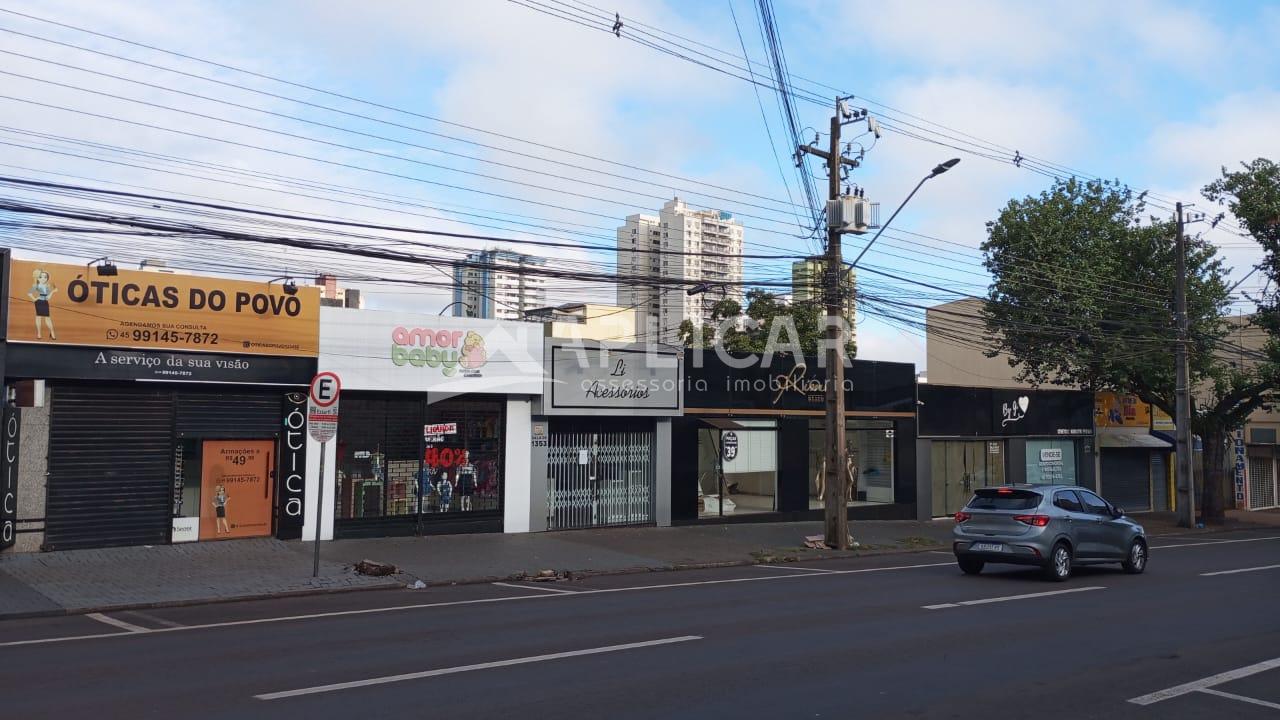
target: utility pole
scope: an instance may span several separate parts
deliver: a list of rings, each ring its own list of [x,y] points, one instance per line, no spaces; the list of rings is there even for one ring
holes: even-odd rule
[[[830,548],[847,549],[849,545],[848,507],[849,501],[849,487],[846,481],[847,449],[845,436],[846,418],[844,383],[845,374],[844,301],[844,267],[841,245],[841,229],[829,217],[824,277],[827,324],[826,445],[827,449],[824,479],[824,509],[825,541]],[[827,151],[810,146],[801,146],[798,151],[826,159],[829,178],[829,200],[840,201],[841,170],[843,166],[857,167],[857,161],[842,157],[840,150],[842,115],[849,115],[842,99],[838,99],[830,124],[830,143]]]
[[[1175,350],[1175,371],[1176,477],[1177,502],[1180,526],[1189,528],[1195,525],[1195,507],[1196,499],[1192,452],[1190,385],[1188,355],[1189,325],[1186,303],[1187,272],[1183,204],[1179,201],[1176,206],[1177,220],[1176,255],[1175,311],[1177,326],[1177,342]]]

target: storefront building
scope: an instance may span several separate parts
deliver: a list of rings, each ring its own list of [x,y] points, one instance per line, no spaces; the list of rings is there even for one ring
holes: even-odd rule
[[[1083,391],[1011,389],[947,386],[925,383],[918,385],[919,440],[916,451],[920,477],[919,518],[953,515],[967,503],[976,488],[1011,483],[1052,484],[1074,484],[1094,488],[1093,394]]]
[[[534,401],[530,527],[536,531],[635,525],[671,525],[671,421],[683,413],[682,352],[651,346],[548,338],[545,347],[546,374],[543,395]]]
[[[16,547],[20,550],[52,550],[158,544],[268,536],[288,539],[301,537],[305,462],[305,386],[317,368],[319,292],[315,289],[196,276],[13,260],[10,264],[5,377],[22,407],[22,423],[12,427],[17,439]]]
[[[684,523],[821,519],[823,512],[822,488],[825,481],[826,371],[814,358],[799,358],[785,353],[771,356],[722,356],[714,351],[686,351],[685,416],[674,423],[671,461],[673,522]],[[854,361],[845,373],[846,439],[849,461],[843,476],[851,486],[848,515],[854,519],[914,518],[916,498],[914,365],[901,363]]]
[[[326,450],[321,538],[347,538],[479,532],[527,532],[530,528],[530,402],[543,392],[542,327],[537,324],[326,307],[321,309],[319,369],[337,373],[341,382],[338,433]],[[320,444],[308,441],[309,478],[319,477]],[[305,537],[312,537],[314,508],[308,510]]]
[[[1106,499],[1129,512],[1172,511],[1174,499],[1172,450],[1174,446],[1171,435],[1154,429],[1152,406],[1133,395],[1099,391],[1095,396],[1095,417],[1099,463],[1099,490]]]

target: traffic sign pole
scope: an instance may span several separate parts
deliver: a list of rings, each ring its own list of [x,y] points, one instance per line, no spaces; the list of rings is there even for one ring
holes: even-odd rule
[[[327,444],[336,434],[338,419],[338,402],[341,385],[339,377],[333,372],[320,372],[312,380],[308,396],[308,426],[310,437],[320,443],[319,475],[317,486],[317,497],[314,532],[313,577],[319,576],[321,530],[324,504],[325,466]]]
[[[320,442],[319,477],[317,497],[317,507],[315,525],[313,569],[313,578],[318,577],[320,560],[320,539],[324,500],[325,470],[325,461],[327,442]]]

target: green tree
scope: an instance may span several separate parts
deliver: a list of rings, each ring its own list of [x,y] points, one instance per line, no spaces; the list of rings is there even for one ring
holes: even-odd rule
[[[1280,165],[1266,158],[1259,158],[1249,163],[1242,163],[1240,171],[1222,170],[1222,177],[1206,186],[1202,192],[1206,198],[1228,208],[1243,228],[1263,248],[1264,256],[1258,267],[1271,282],[1267,286],[1269,290],[1256,299],[1259,305],[1258,322],[1269,330],[1272,338],[1280,338],[1280,279]],[[1275,347],[1269,349],[1272,358],[1276,357]]]
[[[1038,196],[1011,201],[987,227],[988,237],[982,247],[992,283],[984,309],[989,357],[1007,352],[1021,382],[1072,385],[1088,390],[1114,390],[1131,393],[1172,415],[1175,401],[1174,347],[1177,336],[1172,301],[1175,275],[1174,226],[1171,221],[1147,217],[1143,198],[1114,183],[1060,180]],[[1189,370],[1195,393],[1190,428],[1203,438],[1204,487],[1200,503],[1207,518],[1220,518],[1233,489],[1226,465],[1229,436],[1254,411],[1265,404],[1278,375],[1273,362],[1239,366],[1221,347],[1228,332],[1229,293],[1222,264],[1212,244],[1193,238],[1188,240]]]
[[[745,310],[734,300],[723,300],[713,305],[712,320],[714,324],[697,329],[689,319],[682,322],[679,330],[681,343],[689,347],[710,347],[716,340],[716,329],[723,321],[733,319],[735,323],[726,327],[718,340],[729,351],[743,353],[761,353],[771,346],[778,347],[797,343],[804,354],[815,355],[824,347],[825,329],[823,321],[824,309],[813,303],[788,303],[774,294],[758,289],[750,289],[745,294],[746,306]],[[847,347],[849,357],[856,357],[856,344],[851,341]]]

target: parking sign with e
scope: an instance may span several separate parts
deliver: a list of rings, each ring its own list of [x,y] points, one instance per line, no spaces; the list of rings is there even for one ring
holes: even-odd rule
[[[308,426],[310,436],[317,441],[323,443],[333,438],[336,434],[338,419],[338,403],[340,391],[340,381],[337,375],[331,372],[321,372],[314,377],[311,383],[308,398]]]

